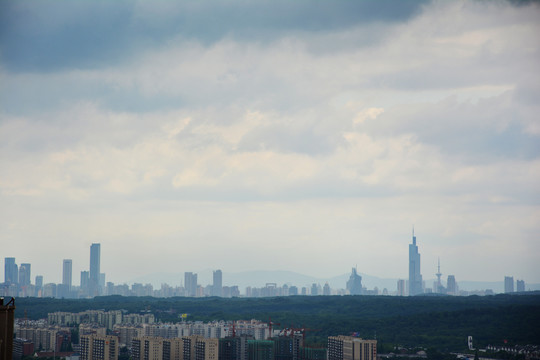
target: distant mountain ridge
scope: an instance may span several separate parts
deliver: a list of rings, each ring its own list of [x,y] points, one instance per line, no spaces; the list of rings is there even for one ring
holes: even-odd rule
[[[247,286],[256,287],[263,287],[268,283],[276,283],[278,287],[285,284],[297,286],[299,290],[303,287],[310,287],[313,283],[320,284],[322,287],[327,281],[332,289],[346,288],[346,282],[351,274],[349,273],[327,278],[321,278],[298,273],[292,271],[274,270],[257,270],[232,273],[223,272],[223,286],[238,286],[242,294]],[[155,289],[159,289],[162,283],[166,283],[172,286],[178,286],[183,285],[184,279],[184,273],[154,273],[132,279],[128,284],[139,283],[145,284],[149,283],[153,285]],[[376,287],[381,291],[385,288],[391,293],[396,291],[398,279],[381,278],[362,273],[358,273],[362,276],[362,282],[363,286],[370,290]],[[504,284],[502,280],[498,282],[476,281],[460,281],[457,278],[459,289],[469,291],[491,289],[496,293],[500,293],[504,291]],[[203,270],[198,273],[198,283],[204,286],[212,283],[212,270]],[[526,284],[526,290],[540,290],[540,284]],[[426,279],[426,287],[431,287],[435,279]]]

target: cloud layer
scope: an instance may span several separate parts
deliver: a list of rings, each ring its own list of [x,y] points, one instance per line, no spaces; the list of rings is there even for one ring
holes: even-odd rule
[[[505,274],[539,283],[538,270],[533,254],[538,254],[540,157],[539,86],[539,6],[534,3],[516,7],[506,2],[352,2],[324,3],[299,2],[161,3],[157,5],[141,2],[90,3],[57,1],[33,2],[2,3],[1,54],[0,190],[1,230],[5,253],[34,264],[34,272],[46,274],[46,281],[60,281],[61,258],[73,258],[75,270],[88,268],[88,248],[91,242],[102,242],[102,263],[110,281],[120,282],[147,272],[222,268],[227,271],[279,268],[321,276],[340,274],[356,264],[362,272],[385,277],[407,277],[407,245],[412,224],[416,224],[426,279],[435,272],[436,258],[440,256],[446,273],[455,274],[458,280],[501,280]]]

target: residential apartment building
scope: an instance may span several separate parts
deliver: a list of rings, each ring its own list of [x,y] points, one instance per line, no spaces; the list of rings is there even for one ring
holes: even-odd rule
[[[328,338],[328,360],[376,360],[377,356],[377,340],[366,340],[354,337],[341,335],[339,336],[333,336]]]
[[[117,360],[119,355],[119,346],[118,337],[109,335],[105,336],[93,335],[80,335],[80,345],[79,350],[80,356],[80,360]]]

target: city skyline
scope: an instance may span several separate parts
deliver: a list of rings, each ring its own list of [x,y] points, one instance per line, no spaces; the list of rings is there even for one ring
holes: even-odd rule
[[[258,289],[256,283],[242,284],[247,289],[242,294],[237,283],[228,283],[232,286],[223,286],[223,273],[221,269],[212,270],[212,278],[199,281],[198,274],[191,271],[183,273],[183,281],[178,284],[180,277],[172,281],[172,285],[162,279],[158,280],[162,289],[154,291],[151,282],[124,281],[116,284],[106,280],[106,273],[100,273],[101,244],[93,243],[90,247],[90,270],[81,271],[80,284],[72,290],[72,259],[63,259],[62,282],[57,284],[48,282],[44,285],[43,276],[37,274],[34,287],[31,280],[31,264],[25,262],[18,268],[15,257],[4,257],[4,281],[0,290],[4,296],[24,296],[82,298],[104,295],[146,295],[163,297],[176,296],[198,297],[203,296],[217,296],[221,297],[248,296],[327,295],[387,295],[408,296],[426,293],[437,293],[453,295],[488,295],[500,292],[508,293],[530,291],[530,287],[526,290],[524,279],[517,280],[517,287],[514,291],[514,279],[511,275],[504,278],[504,291],[499,291],[499,285],[480,288],[475,288],[473,292],[460,291],[454,275],[448,274],[446,288],[441,280],[440,258],[437,262],[437,278],[432,288],[427,285],[420,272],[420,256],[413,227],[412,242],[409,246],[409,280],[395,279],[396,291],[392,290],[393,286],[386,287],[388,279],[382,279],[370,289],[362,284],[362,276],[358,275],[356,266],[352,268],[352,272],[346,282],[342,281],[346,285],[333,283],[331,287],[326,279],[322,288],[320,280],[307,279],[308,284],[295,278],[281,279],[282,287],[273,279],[266,278],[266,286]],[[540,284],[532,284],[534,291]],[[295,286],[302,283],[307,286]],[[128,285],[131,282],[131,291]]]
[[[64,259],[62,267],[59,273],[53,274],[50,278],[47,274],[46,283],[52,283],[65,284],[66,261],[69,262],[68,270],[71,277],[75,274],[75,279],[79,278],[79,272],[82,276],[86,276],[89,284],[91,283],[91,271],[93,267],[95,272],[104,276],[106,272],[100,272],[101,264],[101,243],[92,243],[90,246],[90,255],[89,268],[82,265],[78,268],[81,271],[73,270],[73,259]],[[437,265],[428,264],[428,269],[433,265],[433,274],[429,273],[427,278],[423,279],[420,270],[421,265],[420,256],[413,227],[412,244],[408,244],[409,257],[408,258],[408,273],[397,276],[387,277],[365,271],[360,272],[383,279],[406,279],[408,287],[412,276],[416,271],[420,276],[419,284],[416,285],[418,290],[418,286],[422,287],[431,288],[426,282],[434,279],[432,275],[437,276],[440,271],[440,256],[437,256]],[[187,279],[186,274],[193,274],[196,281],[197,273],[210,271],[215,273],[217,271],[221,273],[220,266],[208,266],[206,265],[189,269],[189,270],[181,268],[168,269],[167,273],[175,272],[182,275],[183,281],[179,279],[177,284],[185,285]],[[113,270],[111,279],[115,279],[114,283],[121,284],[133,283],[133,279],[138,276],[121,279],[118,279]],[[299,274],[312,276],[315,278],[330,278],[345,274],[343,271],[340,273],[316,275],[298,272]],[[501,279],[464,278],[459,281],[474,282],[496,282]],[[254,268],[245,270],[246,271],[263,271],[282,270],[294,272],[294,270],[286,269],[266,269]],[[14,264],[16,268],[19,266],[15,263],[17,257],[6,257],[4,260],[10,259],[10,267]],[[5,278],[5,272],[8,266],[4,266],[0,268],[0,278]],[[516,274],[510,268],[508,271],[504,270],[504,278],[509,273]],[[209,284],[217,280],[214,273],[213,279],[207,279]],[[150,272],[138,275],[143,277],[154,274]],[[458,271],[454,273],[445,273],[445,275],[451,275],[453,278]],[[524,279],[524,276],[514,276],[517,279]],[[21,262],[21,266],[25,265],[29,266],[31,264]],[[529,284],[538,282],[528,280]],[[411,289],[407,288],[406,293],[408,294]],[[109,277],[106,282],[112,281]],[[58,275],[60,280],[55,280]],[[81,286],[82,278],[78,286]],[[39,276],[44,276],[41,272]],[[49,281],[51,277],[54,279]]]
[[[540,125],[538,102],[540,95],[540,3],[505,0],[448,2],[431,0],[334,1],[328,2],[265,0],[254,2],[160,1],[156,4],[143,1],[96,2],[55,0],[44,2],[0,1],[0,237],[4,256],[12,256],[48,281],[61,282],[62,259],[71,259],[74,283],[82,270],[94,284],[98,274],[107,273],[107,281],[118,283],[150,273],[225,269],[229,272],[280,269],[321,277],[343,273],[358,264],[358,271],[386,278],[408,279],[407,249],[411,225],[416,225],[424,279],[435,277],[439,256],[443,275],[453,274],[457,282],[468,280],[501,281],[506,275],[540,284],[540,241]],[[98,270],[88,262],[88,249],[94,242],[103,246]]]

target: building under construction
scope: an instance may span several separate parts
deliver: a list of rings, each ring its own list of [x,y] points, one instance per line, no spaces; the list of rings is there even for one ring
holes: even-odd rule
[[[12,359],[13,350],[14,318],[15,303],[15,299],[13,298],[5,304],[4,303],[5,299],[2,297],[0,300],[0,359]]]

